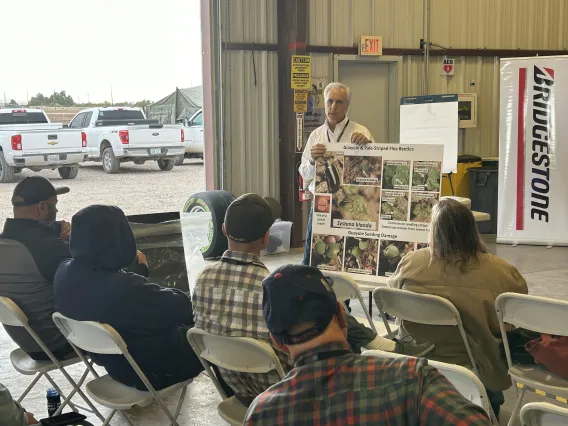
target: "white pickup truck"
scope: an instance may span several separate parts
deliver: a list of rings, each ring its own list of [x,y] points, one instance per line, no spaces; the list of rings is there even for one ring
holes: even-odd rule
[[[44,169],[57,169],[61,177],[65,179],[73,179],[78,175],[79,163],[86,160],[86,134],[78,130],[64,129],[62,124],[50,122],[46,114],[40,109],[20,109],[0,109],[0,182],[13,182],[15,173],[21,172],[25,168],[37,171]]]
[[[119,171],[121,163],[131,161],[138,165],[143,164],[147,161],[157,161],[160,170],[171,170],[174,166],[177,158],[184,153],[184,131],[180,125],[163,125],[154,120],[148,120],[141,109],[125,107],[103,107],[83,110],[76,115],[68,126],[73,129],[79,129],[86,133],[88,155],[90,159],[102,161],[104,171],[109,174],[113,174]]]

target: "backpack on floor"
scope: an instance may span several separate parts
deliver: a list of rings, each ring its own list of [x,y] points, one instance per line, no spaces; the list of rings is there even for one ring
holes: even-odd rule
[[[568,337],[556,336],[545,334],[541,334],[541,337],[527,343],[526,348],[528,352],[532,355],[537,363],[543,365],[551,372],[568,381]]]

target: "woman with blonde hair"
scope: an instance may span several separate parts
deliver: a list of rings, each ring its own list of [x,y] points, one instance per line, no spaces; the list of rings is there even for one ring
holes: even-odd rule
[[[504,400],[502,391],[511,386],[507,365],[500,348],[501,334],[495,310],[495,300],[501,294],[507,292],[528,293],[527,284],[515,267],[489,252],[479,233],[472,213],[466,206],[451,199],[443,199],[433,207],[430,235],[430,247],[411,252],[402,259],[395,273],[389,280],[389,286],[419,293],[441,296],[452,302],[459,312],[482,380],[488,391],[489,399],[497,416]],[[456,327],[446,326],[432,326],[403,322],[402,326],[417,342],[426,341],[435,343],[435,348],[427,358],[449,363],[468,366],[469,358],[461,337]]]

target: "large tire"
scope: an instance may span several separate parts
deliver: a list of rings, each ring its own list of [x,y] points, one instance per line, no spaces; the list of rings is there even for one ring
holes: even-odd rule
[[[60,175],[63,179],[75,179],[77,176],[79,171],[79,167],[78,165],[74,165],[72,166],[62,167],[58,169],[58,171]]]
[[[115,174],[119,172],[120,166],[120,162],[115,156],[112,147],[106,147],[103,151],[101,161],[102,159],[103,170],[108,174]]]
[[[209,244],[202,248],[203,258],[209,258],[220,257],[228,248],[227,240],[222,231],[222,227],[224,220],[227,208],[236,197],[228,191],[209,191],[207,192],[202,192],[191,195],[185,204],[182,212],[210,212],[212,219],[209,226]]]
[[[7,164],[3,151],[0,151],[0,182],[2,183],[6,183],[13,182],[15,178],[14,173],[15,175],[15,168]]]
[[[186,155],[182,154],[178,156],[175,162],[175,166],[180,166],[184,163],[185,157],[185,156]]]
[[[160,169],[160,170],[164,171],[168,171],[172,170],[177,160],[169,159],[158,159],[157,162]]]

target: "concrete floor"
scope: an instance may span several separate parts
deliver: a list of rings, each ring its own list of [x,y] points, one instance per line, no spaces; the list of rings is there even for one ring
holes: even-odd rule
[[[515,247],[496,245],[493,237],[486,238],[492,251],[518,268],[528,282],[531,294],[568,300],[568,286],[565,278],[568,274],[568,248],[553,248],[521,246]],[[196,425],[209,426],[226,425],[219,417],[215,408],[221,399],[208,377],[202,374],[189,386],[187,396],[178,422],[183,426]],[[0,381],[10,389],[16,399],[33,378],[19,375],[12,367],[9,360],[10,351],[16,347],[2,329],[0,331]],[[139,426],[168,425],[167,419],[156,404],[143,408],[129,411],[133,423]],[[46,406],[45,391],[48,387],[47,381],[42,380],[31,394],[24,400],[23,405],[39,419],[46,416]],[[270,270],[284,263],[299,263],[302,254],[297,251],[286,255],[269,257],[265,259]],[[511,389],[506,392],[506,402],[501,414],[501,424],[507,424],[515,399],[515,391]],[[53,373],[54,378],[67,393],[70,388],[59,373]],[[80,365],[67,368],[73,377],[78,378],[81,372]],[[528,393],[525,402],[544,401],[542,397]],[[169,407],[174,411],[177,401],[177,395],[166,400]],[[116,426],[128,424],[118,415],[111,424]],[[363,312],[358,310],[357,303],[353,303],[354,314],[362,316]],[[102,424],[91,415],[88,419],[95,425]],[[109,411],[101,408],[103,415]],[[76,402],[81,403],[79,398]]]

